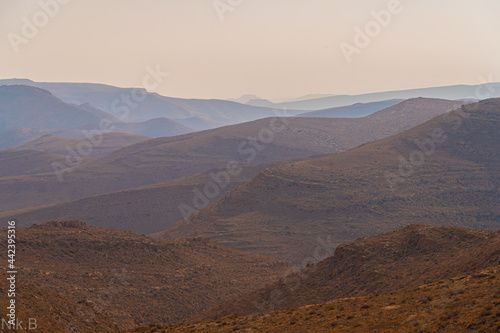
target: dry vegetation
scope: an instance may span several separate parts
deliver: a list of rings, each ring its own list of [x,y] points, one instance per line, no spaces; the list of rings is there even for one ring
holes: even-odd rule
[[[194,317],[196,321],[219,318],[235,313],[245,315],[263,311],[267,312],[318,303],[341,298],[371,295],[415,288],[422,284],[454,277],[458,275],[466,275],[488,267],[500,265],[500,231],[495,232],[453,227],[434,227],[423,225],[411,225],[402,229],[365,238],[359,239],[352,243],[339,246],[334,255],[296,274],[292,274],[270,285],[241,296]]]
[[[79,222],[50,222],[45,224],[18,229],[16,238],[18,251],[16,258],[19,269],[18,279],[24,283],[19,285],[21,308],[48,321],[60,331],[70,322],[76,329],[112,327],[127,328],[154,323],[176,323],[227,300],[271,282],[288,270],[286,264],[271,259],[226,248],[202,238],[179,240],[172,242],[159,241],[134,233],[91,227]],[[2,278],[0,285],[5,292],[7,280]],[[5,239],[1,240],[0,248],[5,248]],[[6,234],[2,228],[2,235]]]
[[[155,326],[140,328],[129,331],[138,333],[161,332],[259,332],[368,332],[417,332],[421,333],[434,332],[500,332],[500,266],[483,270],[471,275],[458,277],[421,286],[412,290],[372,296],[345,299],[265,314],[259,314],[243,317],[235,315],[207,322],[182,324],[170,326]]]

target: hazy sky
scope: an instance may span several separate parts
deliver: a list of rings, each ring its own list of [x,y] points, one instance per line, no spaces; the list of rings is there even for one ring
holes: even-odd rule
[[[256,94],[264,98],[296,97],[313,93],[348,94],[454,84],[479,84],[479,77],[492,77],[494,81],[500,81],[500,19],[500,1],[492,0],[216,0],[64,0],[59,9],[49,5],[50,16],[43,13],[40,1],[0,0],[0,78],[29,78],[36,81],[83,82],[103,83],[126,87],[141,87],[147,66],[160,68],[171,75],[155,90],[163,95],[183,97],[216,98],[238,97],[244,94]],[[368,26],[371,35],[368,42],[360,36],[357,46],[354,41],[356,27],[363,30]],[[372,13],[393,9],[390,19],[382,15],[378,24]],[[351,45],[351,63],[347,61],[340,46]],[[35,21],[40,27],[36,33],[27,27]],[[57,0],[42,0],[41,3],[52,3]]]

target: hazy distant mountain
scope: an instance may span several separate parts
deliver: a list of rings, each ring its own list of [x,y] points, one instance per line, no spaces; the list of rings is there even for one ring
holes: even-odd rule
[[[251,94],[247,94],[238,98],[230,99],[226,99],[229,101],[245,104],[252,100],[261,99],[259,96]]]
[[[275,104],[266,99],[252,99],[245,104],[250,105],[264,107],[274,108],[275,106]]]
[[[388,108],[400,103],[404,100],[390,100],[386,101],[367,103],[357,103],[353,105],[323,110],[315,111],[297,115],[299,117],[315,117],[328,118],[345,117],[349,118],[354,117],[361,117],[369,115],[381,110]]]
[[[146,141],[119,150],[76,167],[64,175],[64,182],[60,183],[54,173],[14,179],[0,179],[0,209],[4,211],[21,209],[75,200],[100,194],[163,182],[216,168],[225,168],[228,162],[235,161],[241,165],[254,165],[269,162],[300,158],[313,155],[340,152],[374,140],[398,133],[455,108],[459,103],[452,101],[425,99],[416,99],[404,102],[366,117],[349,119],[321,118],[287,118],[286,125],[282,127],[283,120],[276,120],[273,125],[282,129],[274,134],[274,139],[270,143],[250,142],[248,138],[256,137],[273,123],[273,119],[267,119],[169,138],[160,138]],[[179,216],[177,206],[181,203],[192,205],[193,189],[198,185],[203,192],[203,186],[198,182],[194,182],[192,186],[177,187],[175,201],[169,204],[175,211],[172,217]],[[51,213],[46,217],[68,216],[67,206],[56,208],[52,208],[43,211]],[[149,207],[158,207],[157,201],[168,194],[163,194],[158,199],[154,198]],[[36,215],[34,211],[29,218],[24,214],[26,221],[32,221]],[[143,212],[158,217],[159,212]],[[10,215],[20,216],[21,212],[11,212]],[[116,208],[113,214],[125,213]],[[189,200],[184,202],[176,200],[185,197]],[[105,207],[95,209],[105,213]],[[66,215],[55,215],[62,211]]]
[[[438,117],[397,135],[364,145],[346,152],[308,161],[285,164],[265,170],[250,182],[234,190],[226,197],[204,208],[188,224],[182,221],[164,233],[164,237],[181,237],[200,235],[229,246],[301,264],[329,237],[332,246],[413,223],[426,223],[434,225],[452,225],[497,230],[500,224],[500,198],[499,187],[500,159],[499,148],[500,98],[464,106],[449,114]],[[397,107],[395,106],[361,119],[371,118]]]
[[[338,96],[334,94],[309,94],[307,95],[296,98],[289,99],[285,101],[282,102],[284,103],[296,102],[301,101],[310,100],[328,97]]]
[[[46,326],[41,326],[45,332],[63,332],[76,329],[87,332],[109,331],[120,328],[131,328],[138,325],[147,325],[152,322],[176,323],[227,300],[271,282],[287,270],[286,264],[268,258],[223,247],[208,240],[197,238],[164,242],[134,233],[91,227],[76,221],[66,222],[51,222],[26,228],[19,228],[18,232],[22,237],[22,248],[16,262],[23,270],[23,278],[18,281],[25,284],[19,287],[22,296],[18,296],[16,306],[27,315],[37,319],[39,326],[47,322],[59,325],[58,329],[46,330]],[[2,271],[0,288],[6,291],[7,281]],[[7,298],[2,296],[0,303],[2,308]],[[0,243],[3,248],[7,244],[3,238]],[[64,301],[65,308],[60,307],[60,300]],[[28,288],[31,283],[37,288]]]
[[[321,110],[335,107],[351,105],[357,103],[367,103],[395,99],[407,99],[420,97],[431,98],[437,98],[451,100],[461,100],[482,99],[500,97],[500,83],[489,83],[482,85],[462,85],[427,88],[373,93],[356,95],[336,95],[329,97],[318,98],[294,102],[276,103],[275,108],[285,108],[288,110]]]
[[[0,148],[4,148],[22,145],[28,142],[39,138],[44,135],[50,134],[65,138],[85,138],[89,137],[83,130],[105,131],[120,132],[136,135],[142,135],[152,137],[174,136],[193,132],[194,130],[172,120],[164,118],[158,118],[136,123],[125,123],[88,103],[80,105],[68,104],[59,99],[46,90],[30,86],[5,86],[0,86]],[[103,128],[100,124],[104,119],[107,125]]]
[[[16,85],[18,86],[0,86],[0,132],[21,128],[50,128],[57,129],[73,127],[79,125],[91,123],[98,123],[103,119],[117,120],[104,112],[95,108],[90,110],[86,107],[82,107],[66,103],[54,96],[49,91],[33,87]]]
[[[64,136],[60,133],[69,131],[70,136],[79,135],[81,131],[76,130],[56,129],[30,128],[18,128],[16,129],[0,132],[0,148],[7,148],[21,145],[38,138],[44,135],[52,134]]]
[[[101,109],[125,122],[140,122],[155,118],[182,119],[197,117],[201,120],[206,120],[204,127],[200,121],[195,129],[209,129],[218,124],[227,125],[251,121],[275,115],[275,111],[270,108],[257,107],[223,100],[183,99],[162,96],[156,93],[147,93],[144,89],[126,88],[121,88],[100,84],[78,83],[41,83],[23,79],[12,79],[8,80],[0,80],[0,85],[22,84],[39,87],[50,91],[56,96],[67,102],[79,105],[89,103],[95,107]],[[138,101],[133,99],[138,91],[145,96],[144,101]],[[291,112],[292,116],[298,112]]]

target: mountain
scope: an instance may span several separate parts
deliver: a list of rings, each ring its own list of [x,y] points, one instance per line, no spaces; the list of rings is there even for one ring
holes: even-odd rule
[[[29,175],[50,172],[52,171],[51,163],[55,162],[62,163],[66,163],[66,156],[60,155],[53,153],[27,149],[22,150],[8,151],[0,151],[0,177],[7,177],[23,175]]]
[[[247,94],[238,98],[228,99],[227,100],[229,101],[245,104],[252,100],[257,100],[262,99],[258,96],[253,94]]]
[[[109,123],[109,126],[104,128],[104,132],[100,130],[101,125],[97,123],[85,124],[70,128],[55,129],[53,128],[21,128],[0,132],[0,148],[9,148],[23,145],[31,141],[36,140],[46,135],[50,135],[70,139],[88,139],[89,136],[86,131],[100,131],[106,135],[113,133],[126,136],[161,137],[174,136],[194,132],[194,130],[172,120],[164,118],[158,118],[142,122],[134,123],[125,123],[121,122]]]
[[[263,171],[250,182],[234,190],[226,197],[204,208],[187,223],[182,221],[159,236],[167,238],[202,236],[228,246],[281,259],[303,267],[326,242],[331,248],[355,239],[395,229],[413,223],[460,226],[496,230],[500,221],[499,187],[500,162],[499,145],[500,98],[464,106],[397,135],[363,145],[349,151],[311,160],[280,165]]]
[[[113,124],[115,131],[151,137],[160,137],[175,136],[190,133],[196,131],[191,128],[170,119],[164,118],[154,118],[143,122],[129,123],[117,123]]]
[[[218,332],[251,331],[271,333],[292,332],[442,332],[450,333],[461,332],[498,332],[500,328],[500,313],[498,309],[500,290],[500,266],[496,266],[465,276],[459,276],[443,281],[423,285],[415,289],[366,297],[349,298],[264,314],[259,314],[243,317],[235,315],[210,321],[163,326],[155,325],[133,329],[126,332],[148,333],[157,332]]]
[[[45,135],[37,139],[20,146],[11,148],[15,150],[30,150],[43,151],[55,154],[64,155],[70,155],[79,149],[84,149],[89,152],[86,156],[90,157],[103,156],[121,148],[128,146],[150,139],[150,137],[119,133],[109,132],[111,133],[105,133],[100,136],[96,136],[89,139],[73,139],[63,138],[51,135]],[[101,142],[98,144],[92,145],[92,149],[88,149],[89,145],[89,142]],[[45,172],[53,171],[50,166],[51,160],[47,165],[47,169]]]
[[[111,119],[109,115],[101,111],[93,110],[92,112],[85,108],[66,103],[52,95],[51,93],[45,90],[33,87],[25,86],[0,86],[0,132],[20,128],[56,128],[54,129],[66,128],[89,123],[98,123],[104,119]]]
[[[101,84],[79,83],[49,83],[35,82],[25,79],[11,79],[7,80],[0,80],[0,85],[7,85],[20,84],[38,87],[49,91],[66,102],[79,105],[88,103],[125,122],[140,122],[156,118],[165,118],[178,120],[196,117],[207,120],[203,123],[205,127],[196,129],[212,129],[211,124],[217,124],[228,125],[251,121],[272,116],[276,113],[272,108],[257,107],[229,101],[219,100],[187,99],[167,97],[154,93],[150,93],[142,88],[120,88]],[[43,126],[22,126],[26,127],[45,127]],[[292,115],[304,112],[291,112]]]
[[[164,242],[134,233],[91,227],[79,222],[51,222],[26,228],[17,228],[18,250],[15,262],[21,270],[18,277],[24,284],[17,286],[21,296],[16,304],[20,309],[36,314],[41,313],[51,315],[50,322],[59,329],[53,331],[67,331],[69,323],[75,331],[93,325],[95,332],[104,327],[123,329],[153,323],[175,323],[233,297],[269,282],[287,270],[286,264],[260,256],[222,247],[205,239],[197,238]],[[7,288],[7,279],[0,281],[1,289],[5,292]],[[40,290],[50,295],[46,300]],[[6,240],[2,238],[0,242],[6,248]],[[37,289],[26,289],[33,284]],[[38,301],[29,303],[34,297]]]
[[[291,110],[321,110],[335,107],[346,106],[358,103],[368,103],[396,99],[408,99],[421,97],[428,98],[434,98],[452,100],[474,100],[500,97],[500,83],[487,83],[479,85],[461,85],[437,87],[395,91],[380,92],[356,95],[337,95],[292,102],[278,103],[274,105],[275,108]]]
[[[274,108],[275,106],[275,104],[270,101],[266,99],[262,99],[258,98],[256,99],[252,99],[245,104],[254,106],[265,107]]]
[[[313,117],[330,118],[349,117],[347,118],[356,117],[361,117],[369,115],[381,110],[388,108],[400,103],[404,100],[389,100],[387,101],[376,102],[368,103],[357,103],[353,105],[329,109],[310,112],[298,115],[298,117]]]
[[[458,102],[439,100],[417,99],[403,102],[393,107],[360,119],[290,118],[272,118],[174,137],[153,139],[120,149],[102,157],[96,158],[64,172],[9,178],[0,178],[0,208],[2,212],[75,200],[96,195],[173,180],[195,173],[217,168],[228,168],[237,173],[240,166],[301,158],[317,154],[334,153],[349,149],[364,143],[398,133],[440,114],[447,112],[456,106]]]
[[[434,227],[416,224],[394,231],[356,240],[355,242],[337,247],[333,256],[265,287],[241,296],[234,300],[221,305],[196,317],[196,319],[212,319],[219,318],[235,313],[243,315],[293,308],[330,301],[336,299],[374,295],[404,290],[410,290],[427,283],[445,280],[458,276],[468,275],[492,266],[500,266],[500,231],[487,231],[453,227]]]
[[[22,145],[33,140],[35,140],[45,135],[53,134],[54,135],[61,135],[62,132],[71,133],[69,137],[79,135],[81,131],[76,130],[58,129],[27,128],[19,128],[16,129],[0,132],[0,148],[8,148]]]

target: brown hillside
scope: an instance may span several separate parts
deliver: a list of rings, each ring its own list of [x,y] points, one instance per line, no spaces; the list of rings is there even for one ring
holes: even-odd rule
[[[499,147],[500,99],[478,103],[439,117],[395,136],[367,144],[347,152],[317,159],[277,166],[261,172],[254,180],[235,190],[228,196],[203,209],[188,225],[182,221],[164,233],[162,237],[183,237],[201,235],[228,246],[270,256],[300,265],[325,257],[315,254],[328,242],[331,248],[358,238],[396,229],[412,223],[464,226],[483,229],[498,229],[500,220],[499,183],[500,158]],[[416,164],[410,176],[404,164],[402,170],[407,174],[400,174],[400,159],[407,160],[412,156]],[[428,143],[427,154],[422,153],[417,143],[431,138],[434,142],[433,153]],[[388,172],[399,175],[400,181],[394,184],[388,182]],[[425,160],[421,164],[414,154],[421,154]]]
[[[165,182],[86,198],[64,203],[0,213],[0,219],[11,220],[15,219],[20,226],[29,226],[39,221],[66,220],[76,219],[92,226],[124,230],[146,234],[150,234],[163,231],[172,226],[183,217],[179,208],[182,203],[196,209],[194,202],[196,196],[194,190],[204,191],[206,184],[213,182],[212,174],[218,174],[225,170],[210,170]],[[230,177],[228,185],[219,186],[219,194],[215,197],[210,199],[212,202],[226,195],[235,188],[251,180],[259,172],[278,163],[267,163],[242,167],[242,171],[238,175]],[[225,183],[225,178],[219,178]]]
[[[284,332],[296,333],[309,332],[399,332],[403,333],[416,332],[500,332],[500,267],[496,266],[480,271],[471,275],[458,277],[421,286],[415,289],[394,293],[355,298],[349,298],[267,314],[260,314],[243,317],[233,316],[201,323],[190,323],[167,326],[156,326],[140,328],[128,331],[137,333],[162,332],[228,332],[241,331],[279,333]]]
[[[18,150],[14,151],[0,151],[0,177],[5,177],[27,175],[48,172],[52,171],[51,163],[54,162],[65,163],[66,159],[66,156],[54,154],[55,153],[44,152],[33,150]]]
[[[413,99],[366,117],[357,119],[323,119],[309,118],[267,119],[169,138],[161,138],[145,141],[119,150],[76,167],[63,175],[63,182],[59,182],[54,173],[0,179],[0,212],[69,201],[115,191],[162,182],[215,168],[224,168],[231,160],[245,165],[299,158],[320,153],[333,153],[349,149],[364,143],[403,131],[437,115],[442,114],[456,106],[458,102],[430,99]],[[258,138],[262,141],[252,142],[248,138]]]
[[[352,243],[338,246],[334,255],[300,272],[265,287],[242,296],[195,317],[197,319],[213,319],[236,313],[243,315],[285,309],[329,301],[335,299],[371,295],[415,288],[422,284],[468,274],[492,266],[500,265],[500,231],[488,231],[451,227],[434,227],[415,224],[399,230],[359,239]]]
[[[48,152],[61,155],[71,155],[80,148],[82,150],[86,153],[89,152],[85,156],[91,157],[107,155],[113,151],[150,139],[150,137],[121,133],[110,132],[102,134],[102,137],[93,137],[89,139],[77,139],[63,138],[52,135],[46,135],[20,146],[11,148],[14,150],[26,150],[28,149]],[[88,149],[88,142],[99,142],[98,146],[93,144],[92,149]]]
[[[155,240],[135,233],[90,227],[80,222],[51,222],[17,230],[17,244],[16,263],[19,268],[18,279],[37,286],[53,294],[61,295],[61,303],[66,298],[72,305],[62,314],[58,312],[57,303],[52,307],[53,296],[25,307],[33,313],[46,313],[48,308],[52,314],[51,325],[62,327],[69,322],[81,329],[95,320],[98,328],[113,325],[124,328],[160,322],[165,323],[177,322],[240,294],[268,283],[287,270],[286,264],[264,257],[222,247],[205,239],[198,238],[167,242]],[[31,290],[22,290],[21,297],[32,298]],[[5,238],[1,239],[1,247],[5,249]],[[98,322],[104,316],[110,319],[105,322]],[[5,229],[1,229],[2,235],[6,234]]]

